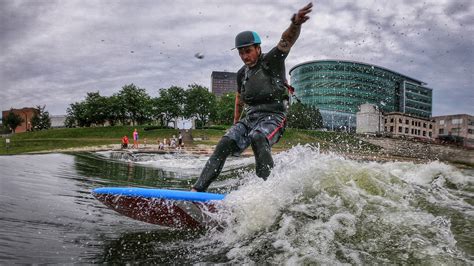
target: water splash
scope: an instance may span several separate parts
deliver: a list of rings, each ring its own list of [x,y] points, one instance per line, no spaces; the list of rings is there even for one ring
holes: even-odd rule
[[[441,206],[449,207],[451,211],[461,211],[465,218],[472,221],[473,206],[467,203],[459,194],[459,188],[472,187],[474,178],[459,172],[455,167],[436,162],[421,165],[407,162],[399,163],[356,162],[334,154],[321,154],[312,146],[297,146],[275,157],[276,166],[266,182],[260,179],[251,171],[240,174],[242,185],[227,195],[216,217],[223,229],[205,236],[207,243],[225,253],[230,262],[261,262],[297,264],[315,263],[319,264],[348,263],[354,264],[377,263],[447,263],[466,262],[466,257],[458,247],[452,228],[452,221],[437,208]]]

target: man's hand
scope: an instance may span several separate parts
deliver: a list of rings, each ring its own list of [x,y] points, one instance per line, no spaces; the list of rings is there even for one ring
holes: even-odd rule
[[[298,25],[300,25],[304,23],[310,18],[308,15],[312,10],[313,5],[314,4],[310,3],[301,9],[295,14],[293,16],[291,20],[293,24]]]

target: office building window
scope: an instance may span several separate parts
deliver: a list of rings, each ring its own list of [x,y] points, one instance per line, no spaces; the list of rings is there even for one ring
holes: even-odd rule
[[[405,128],[405,133],[408,134],[409,132],[409,128]]]
[[[402,127],[399,127],[398,130],[399,133],[402,133]]]
[[[440,135],[444,134],[444,129],[439,129],[439,135]]]
[[[444,120],[440,120],[439,123],[440,125],[444,125],[445,120],[444,122]]]

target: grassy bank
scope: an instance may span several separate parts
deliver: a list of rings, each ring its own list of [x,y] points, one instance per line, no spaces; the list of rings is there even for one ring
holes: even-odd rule
[[[178,135],[179,131],[172,129],[163,129],[145,130],[145,126],[116,126],[114,127],[76,128],[52,129],[44,131],[20,133],[9,136],[10,142],[9,147],[7,150],[5,139],[2,139],[0,151],[0,155],[13,154],[20,154],[32,152],[39,152],[62,149],[75,148],[113,144],[119,144],[123,135],[128,135],[130,140],[135,127],[139,131],[141,144],[146,139],[148,144],[156,144],[158,139],[169,138],[174,135]],[[375,151],[379,149],[377,146],[362,141],[349,134],[342,133],[287,129],[284,136],[279,143],[275,145],[275,149],[285,149],[297,144],[319,143],[322,149],[327,150],[332,150],[338,152],[354,152],[363,153]],[[193,137],[203,139],[193,144],[200,144],[215,145],[226,130],[210,129],[192,130]]]

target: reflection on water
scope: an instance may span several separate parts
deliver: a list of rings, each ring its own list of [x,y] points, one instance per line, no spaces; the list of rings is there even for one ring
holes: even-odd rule
[[[180,154],[170,155],[136,154],[131,157],[118,157],[109,152],[94,153],[30,155],[0,157],[0,264],[19,263],[192,263],[200,262],[227,263],[254,263],[324,264],[347,263],[355,264],[386,263],[471,264],[474,256],[474,206],[474,169],[461,170],[438,162],[419,165],[411,163],[365,163],[348,160],[332,155],[322,155],[309,147],[298,147],[275,156],[276,167],[266,182],[256,177],[252,169],[253,158],[231,158],[225,168],[224,174],[212,187],[212,191],[227,191],[228,195],[219,207],[221,211],[214,216],[222,227],[197,232],[173,230],[128,219],[109,209],[92,197],[90,193],[93,188],[104,186],[133,186],[188,189],[208,158]]]
[[[87,153],[81,153],[83,154],[78,154],[74,157],[76,170],[79,175],[89,177],[93,177],[113,181],[116,185],[127,186],[144,186],[168,188],[186,188],[191,186],[190,179],[194,176],[183,176],[178,173],[164,170],[162,168],[148,167],[129,160],[112,160],[105,156],[100,156]]]

